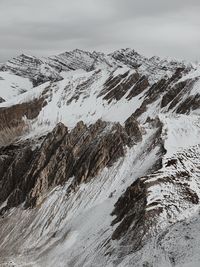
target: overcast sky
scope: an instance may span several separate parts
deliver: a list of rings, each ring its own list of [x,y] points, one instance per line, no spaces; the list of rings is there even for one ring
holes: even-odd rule
[[[88,50],[96,50],[106,52],[117,50],[115,49],[130,47],[147,56],[159,55],[160,56],[166,56],[189,60],[200,60],[200,0],[0,0],[0,62],[5,61],[7,59],[22,53],[26,53],[38,56],[55,54],[77,48]]]

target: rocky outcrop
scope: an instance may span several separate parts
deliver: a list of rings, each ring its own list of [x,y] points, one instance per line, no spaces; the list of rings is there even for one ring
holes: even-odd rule
[[[198,92],[197,94],[190,96],[189,96],[181,103],[177,105],[177,107],[176,112],[180,114],[189,114],[191,111],[196,110],[200,108],[200,95]]]
[[[192,103],[189,104],[189,105],[185,105],[184,102],[186,102],[181,100],[185,97],[183,96],[186,95],[191,91],[197,80],[198,79],[187,79],[189,80],[184,80],[186,81],[176,83],[174,86],[170,87],[168,91],[163,97],[161,103],[161,108],[167,106],[168,104],[168,111],[169,111],[175,108],[175,109],[177,113],[182,113],[178,111],[179,106],[185,106],[185,112],[181,112],[184,113],[189,112],[190,110],[189,106],[191,105],[191,109],[193,109],[192,107]],[[193,96],[188,97],[188,98],[192,99],[196,98]],[[195,106],[194,104],[194,109],[196,109]]]
[[[135,117],[137,118],[147,111],[149,105],[154,103],[158,100],[161,107],[162,108],[166,107],[170,102],[169,109],[173,108],[172,107],[172,105],[176,105],[180,99],[179,95],[182,90],[186,88],[187,81],[182,82],[178,83],[178,81],[182,76],[185,71],[188,71],[184,69],[186,68],[177,68],[171,76],[172,77],[164,77],[159,80],[150,87],[147,91],[144,96],[144,99],[141,105],[135,112]],[[148,82],[145,77],[144,77],[140,83],[140,88],[139,90],[136,86],[135,92],[139,91],[140,94],[140,89],[144,90],[149,86]],[[130,91],[130,97],[134,96],[135,95],[134,91],[134,87],[131,93]]]
[[[0,103],[6,102],[5,101],[1,96],[0,98]]]
[[[24,201],[27,193],[26,186],[24,188],[23,174],[27,171],[30,166],[33,155],[33,152],[30,147],[11,146],[0,150],[0,154],[1,152],[0,160],[2,164],[1,170],[0,183],[0,193],[1,191],[0,200],[0,204],[7,200],[7,204],[6,205],[7,209],[11,208]],[[0,211],[3,212],[4,208]]]
[[[130,71],[127,71],[122,74],[120,74],[116,76],[111,75],[105,83],[103,89],[98,96],[98,97],[103,96],[103,99],[107,100],[109,104],[112,100],[119,100],[132,88],[139,79],[140,77],[138,73],[137,72],[133,73],[130,73]]]
[[[60,72],[63,71],[69,71],[78,69],[82,69],[86,71],[89,71],[94,69],[93,66],[95,62],[96,58],[100,57],[100,53],[92,53],[78,49],[75,49],[75,50],[63,53],[56,56],[50,56],[47,60],[48,64],[53,68]]]
[[[99,120],[90,126],[86,126],[82,121],[78,122],[74,129],[69,132],[66,126],[60,123],[46,137],[39,148],[37,148],[33,151],[28,144],[21,146],[13,146],[2,148],[0,152],[1,167],[0,170],[1,179],[0,190],[1,193],[0,204],[7,200],[7,205],[3,208],[2,213],[11,207],[16,206],[25,201],[25,207],[33,207],[38,204],[43,200],[46,193],[52,188],[58,185],[64,184],[71,176],[73,178],[68,189],[68,193],[77,188],[79,184],[88,182],[95,177],[106,167],[110,167],[119,158],[125,155],[126,151],[126,146],[132,146],[136,143],[141,141],[142,137],[140,129],[135,119],[131,116],[125,123],[125,128],[118,123],[113,124]]]
[[[32,101],[15,105],[8,107],[1,107],[0,110],[0,146],[4,146],[12,142],[28,130],[28,126],[26,123],[25,118],[29,120],[32,120],[38,116],[41,110],[46,104],[46,102],[44,98],[40,98]]]
[[[143,57],[134,50],[133,49],[125,48],[127,49],[122,49],[114,52],[110,54],[115,60],[122,62],[126,65],[132,68],[137,68],[143,64],[144,62],[148,61],[148,59],[144,57]]]
[[[181,82],[177,84],[168,91],[163,97],[161,103],[161,108],[166,107],[169,103],[173,101],[173,102],[169,107],[172,108],[178,103],[172,100],[174,100],[174,99],[181,91],[182,90],[183,90],[187,83],[186,81],[182,82]]]
[[[140,128],[137,121],[136,120],[133,114],[125,121],[125,131],[127,132],[128,136],[131,136],[133,141],[136,142],[136,143],[141,141],[142,140],[142,136]]]
[[[116,226],[113,232],[112,239],[120,241],[120,249],[118,252],[119,261],[126,255],[138,251],[154,236],[164,229],[166,229],[178,221],[182,221],[187,213],[193,212],[198,208],[200,200],[200,191],[198,186],[199,168],[196,164],[196,158],[199,154],[199,145],[184,151],[180,152],[172,158],[166,158],[165,162],[149,174],[136,180],[132,185],[128,187],[124,194],[119,198],[112,213],[115,217],[112,222],[112,226]],[[189,159],[190,163],[188,166],[188,160]]]
[[[3,63],[0,67],[0,71],[7,71],[24,78],[29,78],[33,85],[35,87],[39,85],[48,81],[58,81],[62,79],[62,77],[55,69],[51,68],[51,66],[47,64],[45,60],[40,59],[33,56],[23,54],[19,56],[10,60],[4,64]]]
[[[143,113],[147,111],[147,106],[151,104],[157,100],[163,92],[165,92],[167,88],[169,85],[169,81],[163,78],[156,83],[150,87],[150,89],[146,92],[144,100],[139,108],[135,111],[134,116],[137,118],[143,114]]]
[[[142,76],[133,87],[130,92],[128,96],[127,97],[128,101],[129,100],[136,96],[140,94],[144,91],[149,87],[149,83],[147,78],[145,77],[147,76]]]
[[[112,223],[112,226],[119,222],[118,226],[113,233],[112,239],[119,239],[125,236],[128,232],[130,234],[127,238],[129,242],[132,242],[131,249],[136,250],[140,248],[142,244],[142,240],[148,231],[149,227],[148,225],[150,222],[148,214],[145,209],[147,202],[146,198],[147,194],[147,190],[141,179],[139,179],[131,185],[126,191],[122,197],[116,202],[115,208],[112,214],[116,216]]]
[[[121,247],[126,246],[126,250],[122,250],[118,251],[118,255],[119,259],[125,255],[138,250],[144,245],[144,243],[153,233],[152,227],[157,224],[156,218],[159,218],[160,213],[162,210],[159,206],[154,209],[150,210],[146,209],[148,205],[149,187],[146,182],[151,175],[154,177],[153,173],[157,173],[162,167],[162,157],[166,152],[161,135],[162,135],[163,124],[161,122],[158,117],[154,120],[149,119],[148,122],[153,128],[157,128],[152,139],[152,143],[149,144],[149,151],[156,147],[159,147],[159,151],[158,153],[160,156],[159,160],[155,163],[149,171],[151,174],[147,175],[147,177],[141,177],[134,182],[127,189],[124,193],[118,200],[115,204],[114,210],[111,215],[115,217],[112,222],[113,228],[117,223],[117,226],[113,232],[112,239],[116,240],[120,240]],[[131,119],[135,120],[133,115],[127,120],[127,124]]]

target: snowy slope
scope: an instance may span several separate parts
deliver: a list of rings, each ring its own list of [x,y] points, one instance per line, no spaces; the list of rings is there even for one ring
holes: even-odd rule
[[[1,87],[0,96],[6,101],[20,94],[29,91],[31,88],[32,90],[32,84],[29,80],[28,78],[24,78],[10,73],[8,72],[2,72],[1,70],[0,75],[0,89]]]

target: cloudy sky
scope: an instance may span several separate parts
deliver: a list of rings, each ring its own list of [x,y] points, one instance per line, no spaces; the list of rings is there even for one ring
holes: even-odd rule
[[[0,0],[0,62],[22,53],[29,53],[37,56],[54,54],[77,48],[89,50],[97,50],[105,52],[109,52],[121,48],[130,47],[147,56],[156,55],[174,57],[181,59],[192,60],[200,60],[200,0],[92,0]]]

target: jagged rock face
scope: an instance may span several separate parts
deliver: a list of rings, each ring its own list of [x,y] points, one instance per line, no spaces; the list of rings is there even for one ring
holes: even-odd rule
[[[112,220],[112,225],[117,225],[112,235],[112,240],[117,240],[120,244],[117,253],[116,265],[121,263],[123,258],[128,254],[135,253],[141,250],[149,241],[153,237],[157,236],[162,230],[173,226],[175,222],[183,220],[187,213],[197,210],[199,206],[199,168],[196,164],[199,153],[199,145],[178,153],[171,158],[165,158],[160,165],[156,165],[147,176],[141,177],[135,181],[132,185],[128,187],[124,194],[119,198],[111,215],[116,217]],[[162,133],[162,125],[160,125],[155,136],[156,142],[160,142],[159,140]],[[163,155],[166,153],[165,149],[161,146],[160,154]],[[162,239],[167,233],[166,229],[163,234],[158,238]],[[156,242],[160,243],[160,240],[156,238]],[[154,262],[151,258],[148,260]],[[190,162],[188,163],[188,158]]]
[[[74,51],[68,52],[63,53],[57,56],[52,56],[47,59],[48,64],[59,71],[70,70],[82,69],[86,71],[90,71],[96,69],[96,67],[100,64],[102,64],[109,67],[113,65],[114,63],[102,53],[92,52],[94,53],[87,52],[79,49],[75,49]]]
[[[135,51],[127,48],[128,49],[123,49],[110,54],[114,59],[122,62],[131,67],[136,68],[140,67],[141,66],[143,62],[147,61],[148,59],[144,57],[144,58],[139,54]]]
[[[6,102],[5,101],[1,96],[0,98],[0,103]]]
[[[1,173],[0,188],[1,194],[0,201],[1,203],[7,200],[7,209],[11,208],[23,202],[25,198],[27,191],[22,178],[24,173],[27,171],[30,165],[33,155],[31,148],[27,147],[23,148],[19,147],[7,147],[1,150],[1,164],[2,162]]]
[[[50,62],[49,64],[54,68],[58,70],[59,72],[63,70],[75,70],[79,68],[81,68],[87,71],[89,71],[94,61],[94,60],[91,53],[77,49],[70,52],[66,52],[54,57],[55,56],[49,57]],[[84,58],[85,60],[82,59]]]
[[[155,218],[156,214],[159,214],[159,208],[154,210],[153,212],[147,212],[146,208],[147,204],[148,190],[143,177],[141,177],[132,184],[126,191],[118,200],[112,213],[112,215],[116,215],[116,218],[113,220],[112,225],[119,223],[112,236],[113,239],[122,239],[123,244],[130,242],[132,245],[130,246],[133,251],[139,249],[140,246],[142,246],[143,239],[147,237],[148,232],[151,228],[152,224],[156,221]],[[151,150],[153,147],[160,146],[159,152],[156,152],[162,156],[166,152],[161,139],[162,129],[163,125],[158,118],[154,121],[149,122],[153,125],[156,126],[157,130],[154,135],[152,144],[149,144]],[[155,172],[159,170],[162,166],[160,160],[152,167],[151,172]],[[133,114],[126,122],[126,124],[132,123],[131,120],[134,120]],[[150,219],[152,215],[152,220]],[[140,139],[140,136],[137,137]]]
[[[142,76],[133,87],[130,92],[128,96],[127,97],[128,101],[129,100],[136,96],[140,94],[144,91],[149,87],[149,83],[147,78],[145,77],[147,76]]]
[[[25,103],[14,105],[10,107],[0,108],[0,146],[6,145],[14,141],[15,141],[15,139],[29,130],[27,125],[25,119],[31,120],[37,117],[41,110],[45,105],[46,103],[43,97],[39,99],[36,99],[28,103]]]
[[[151,85],[160,79],[164,76],[165,76],[167,71],[174,72],[177,70],[181,70],[186,68],[186,72],[191,70],[192,66],[188,64],[187,66],[182,62],[163,60],[158,57],[147,58],[138,54],[135,50],[129,48],[125,49],[122,49],[114,52],[109,55],[117,61],[117,62],[121,62],[127,66],[131,68],[135,68],[140,73],[144,75],[149,76],[149,78]]]
[[[113,100],[120,100],[129,90],[131,88],[135,85],[136,86],[138,85],[136,84],[139,80],[140,77],[138,73],[137,72],[132,74],[131,75],[129,71],[125,73],[116,77],[111,77],[106,81],[104,90],[101,92],[100,96],[103,95],[104,95],[103,99],[108,100],[108,102],[111,102]]]
[[[131,146],[135,143],[140,142],[142,138],[141,132],[137,122],[131,117],[125,123],[125,129],[119,124],[110,124],[103,121],[99,120],[94,124],[88,127],[82,122],[77,123],[76,127],[70,132],[62,123],[58,124],[54,130],[47,135],[40,147],[33,151],[27,145],[23,148],[15,147],[2,148],[1,153],[1,193],[0,203],[2,203],[8,198],[7,205],[2,212],[8,208],[18,205],[25,201],[25,207],[32,207],[41,202],[45,194],[51,188],[64,183],[71,177],[74,177],[68,192],[75,189],[80,183],[84,183],[89,181],[96,176],[106,167],[112,166],[112,164],[125,155],[126,146]]]
[[[18,57],[11,60],[4,64],[0,67],[0,71],[9,71],[14,74],[22,77],[29,78],[32,82],[34,87],[48,81],[57,81],[63,78],[53,69],[45,62],[38,58],[22,54]]]
[[[142,136],[138,123],[135,119],[134,115],[132,114],[125,122],[125,129],[129,136],[131,136],[133,141],[137,142],[136,143],[141,141],[142,140]]]

